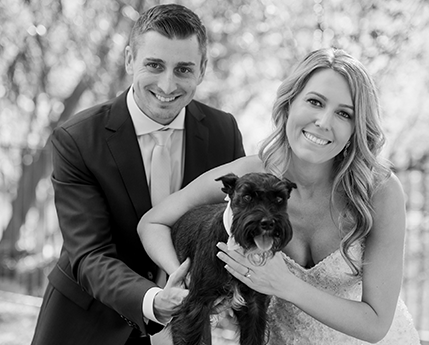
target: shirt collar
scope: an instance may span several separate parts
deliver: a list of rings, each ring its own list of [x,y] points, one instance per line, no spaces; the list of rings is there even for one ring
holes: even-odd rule
[[[186,112],[185,107],[181,109],[178,115],[171,123],[167,125],[163,125],[156,122],[143,113],[137,105],[135,101],[134,94],[134,90],[132,85],[128,91],[127,98],[127,104],[131,117],[133,123],[135,128],[136,134],[138,136],[146,134],[162,129],[166,128],[182,130],[184,129],[185,114]]]

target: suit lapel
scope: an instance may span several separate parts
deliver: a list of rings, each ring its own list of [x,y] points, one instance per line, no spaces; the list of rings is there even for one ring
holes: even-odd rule
[[[107,134],[106,139],[107,144],[116,163],[126,189],[137,213],[137,217],[141,217],[151,206],[150,197],[146,176],[139,146],[135,131],[126,103],[126,96],[128,90],[115,99],[112,105],[108,122],[106,125]]]
[[[186,141],[185,150],[185,166],[182,187],[186,185],[198,176],[207,170],[208,166],[208,141],[209,133],[207,127],[203,125],[202,121],[205,116],[193,100],[187,107],[186,111],[185,124]]]
[[[109,119],[106,125],[106,142],[116,163],[126,189],[131,199],[138,217],[141,217],[147,210],[151,208],[150,195],[144,167],[138,142],[129,112],[126,103],[126,96],[128,90],[116,98],[113,102],[110,113]],[[186,138],[185,159],[185,166],[182,187],[186,185],[208,169],[208,139],[209,133],[207,127],[203,125],[202,121],[205,116],[193,100],[187,107],[185,122],[185,134]]]

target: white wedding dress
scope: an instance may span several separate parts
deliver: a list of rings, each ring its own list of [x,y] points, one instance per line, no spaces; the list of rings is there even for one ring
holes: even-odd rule
[[[324,325],[287,301],[272,296],[268,311],[270,326],[269,345],[290,345],[294,344],[303,345],[345,345],[370,344],[346,335]],[[362,289],[362,277],[351,275],[351,270],[341,255],[339,249],[310,269],[306,269],[284,254],[284,260],[293,274],[312,285],[341,297],[354,300],[360,300]],[[418,333],[415,328],[411,317],[403,301],[399,299],[391,328],[385,338],[377,344],[390,345],[420,345]],[[352,255],[357,258],[362,258],[363,248],[359,245],[355,245],[351,251]]]

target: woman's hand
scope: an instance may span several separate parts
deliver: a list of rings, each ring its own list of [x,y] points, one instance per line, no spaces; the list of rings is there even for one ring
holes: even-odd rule
[[[280,252],[276,253],[264,266],[256,266],[250,262],[246,256],[239,252],[234,250],[228,250],[226,243],[218,243],[217,246],[221,251],[217,253],[217,257],[226,263],[225,268],[236,278],[254,290],[267,295],[275,295],[279,297],[285,298],[285,293],[290,285],[291,281],[296,278],[288,269]]]

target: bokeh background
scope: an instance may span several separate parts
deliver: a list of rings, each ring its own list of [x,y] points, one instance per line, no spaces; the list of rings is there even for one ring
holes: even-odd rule
[[[270,115],[277,88],[299,58],[311,50],[321,47],[332,46],[343,48],[365,64],[377,83],[383,112],[383,123],[388,139],[383,155],[391,161],[404,186],[407,195],[408,224],[402,297],[408,305],[423,340],[429,341],[429,134],[429,0],[188,0],[184,1],[167,1],[185,5],[194,10],[206,25],[210,37],[208,70],[204,81],[199,87],[196,98],[215,107],[219,107],[235,115],[243,134],[247,153],[256,153],[260,142],[272,129]],[[0,0],[0,343],[6,345],[29,344],[48,273],[58,257],[62,239],[58,229],[50,177],[51,170],[49,138],[53,128],[80,110],[111,98],[128,87],[131,79],[125,74],[123,54],[131,27],[141,11],[165,1],[107,0]]]

